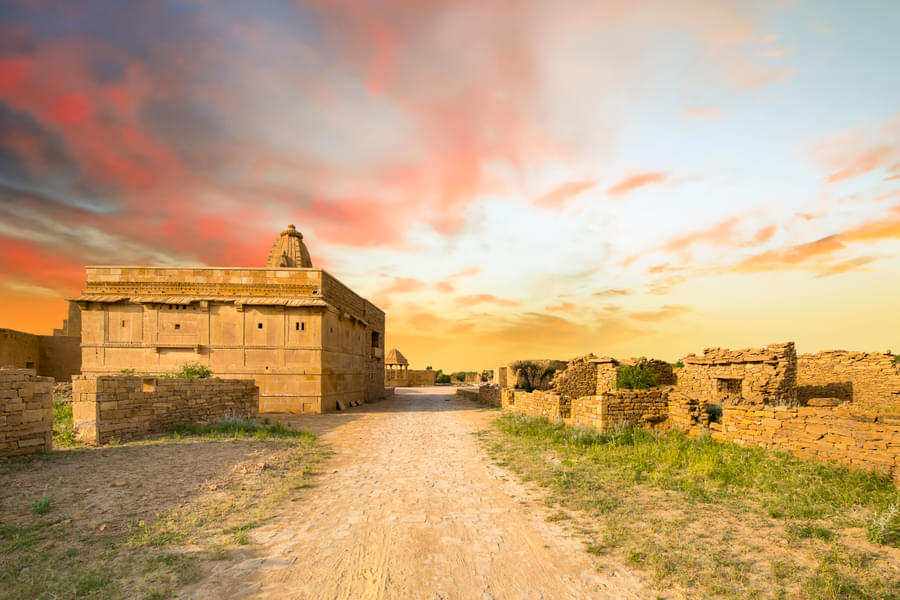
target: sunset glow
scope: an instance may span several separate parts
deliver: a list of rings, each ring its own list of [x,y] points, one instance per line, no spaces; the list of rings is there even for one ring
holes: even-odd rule
[[[322,267],[387,312],[386,346],[400,348],[414,368],[481,369],[528,357],[568,359],[581,354],[677,358],[708,346],[747,347],[791,340],[801,352],[840,348],[874,351],[900,348],[900,79],[896,75],[900,2],[686,0],[521,2],[195,1],[5,2],[0,17],[0,327],[47,334],[67,315],[64,300],[84,288],[84,264],[263,266],[272,241],[289,222],[303,233],[315,267]]]

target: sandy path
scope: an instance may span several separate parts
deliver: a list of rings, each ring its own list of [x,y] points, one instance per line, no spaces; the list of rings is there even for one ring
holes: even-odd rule
[[[558,526],[545,520],[546,510],[503,470],[490,464],[471,432],[485,428],[496,413],[476,410],[473,404],[440,387],[399,390],[395,399],[334,414],[290,418],[300,426],[317,431],[337,454],[327,462],[313,489],[304,491],[301,500],[286,507],[284,513],[252,533],[253,544],[236,561],[219,563],[209,578],[182,591],[180,597],[222,599],[238,598],[407,599],[498,599],[646,598],[652,593],[621,569],[616,575],[600,574],[580,542],[566,536]]]

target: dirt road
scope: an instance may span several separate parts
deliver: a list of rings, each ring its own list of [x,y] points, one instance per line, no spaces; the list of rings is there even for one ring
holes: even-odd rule
[[[293,423],[316,432],[336,451],[312,489],[304,490],[300,500],[285,507],[284,512],[252,533],[252,542],[237,560],[220,563],[209,578],[181,591],[181,598],[342,599],[493,599],[648,598],[653,594],[624,570],[598,572],[594,559],[579,541],[567,536],[557,525],[546,521],[547,509],[505,471],[491,464],[471,432],[486,428],[497,413],[478,410],[475,405],[444,388],[399,389],[394,399],[326,415],[291,417]]]

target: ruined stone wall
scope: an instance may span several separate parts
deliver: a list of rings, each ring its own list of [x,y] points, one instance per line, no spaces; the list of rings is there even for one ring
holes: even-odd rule
[[[408,385],[416,387],[425,386],[434,386],[436,378],[436,371],[432,370],[409,370],[408,379]]]
[[[644,390],[617,390],[598,395],[586,396],[572,400],[571,419],[572,424],[592,427],[600,431],[605,431],[618,426],[640,426],[656,429],[666,428],[669,415],[668,395],[672,388],[664,387]]]
[[[595,394],[597,385],[597,366],[592,361],[596,359],[595,355],[589,354],[569,360],[565,369],[557,371],[551,380],[551,389],[566,398],[572,399]]]
[[[494,382],[502,388],[507,387],[508,381],[508,377],[507,375],[508,369],[506,366],[502,366],[495,369],[494,374]]]
[[[15,456],[50,450],[52,445],[52,431],[53,415],[52,392],[53,382],[51,378],[36,376],[34,369],[0,368],[0,457]]]
[[[259,388],[250,380],[160,378],[120,375],[86,375],[73,377],[73,419],[77,436],[85,442],[99,444],[115,439],[122,441],[138,438],[148,434],[165,432],[177,423],[188,422],[214,423],[227,418],[254,417],[259,413]]]
[[[717,348],[705,349],[703,356],[689,355],[683,359],[685,366],[679,370],[677,383],[680,391],[707,404],[738,405],[760,404],[775,405],[797,405],[797,358],[793,342],[774,344],[762,348],[731,351]]]
[[[38,335],[7,329],[0,329],[0,366],[10,366],[35,369],[38,375],[52,377],[58,381],[69,381],[73,375],[81,372],[81,338],[77,336],[53,335],[55,336]]]
[[[836,461],[846,466],[881,471],[900,485],[900,414],[885,414],[864,410],[845,403],[829,406],[833,401],[826,399],[810,399],[810,406],[795,407],[765,406],[733,406],[724,408],[722,432],[713,434],[714,438],[744,444],[752,444],[789,452],[805,460]]]
[[[667,427],[671,429],[677,429],[694,436],[703,433],[710,425],[707,404],[696,398],[691,397],[674,388],[668,394],[668,422]]]
[[[799,403],[804,404],[811,398],[836,398],[868,409],[900,413],[900,368],[891,353],[868,353],[832,350],[798,356],[797,382]]]
[[[40,361],[40,336],[9,329],[0,329],[0,366],[11,366],[19,368],[26,368],[37,369]]]
[[[501,388],[495,385],[480,385],[477,389],[471,388],[463,388],[461,387],[456,389],[456,394],[467,398],[471,400],[497,407],[501,406]]]
[[[465,376],[464,383],[469,384],[477,384],[481,382],[481,377],[480,373],[466,373]]]
[[[596,394],[602,394],[616,389],[616,383],[618,372],[618,361],[612,358],[606,357],[607,358],[596,359],[594,362],[596,366]]]
[[[563,398],[558,394],[551,392],[539,391],[527,392],[503,388],[501,395],[501,405],[504,410],[521,413],[528,416],[545,418],[552,421],[563,419],[567,419],[570,415],[571,401]]]
[[[57,382],[70,381],[73,376],[80,373],[82,356],[80,336],[39,336],[39,347],[40,351],[39,370],[40,375],[54,378]]]

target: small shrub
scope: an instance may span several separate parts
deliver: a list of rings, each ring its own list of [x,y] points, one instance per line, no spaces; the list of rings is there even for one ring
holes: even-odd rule
[[[465,382],[466,372],[455,372],[451,374],[451,379],[461,382]]]
[[[173,375],[178,378],[191,379],[200,379],[212,377],[212,371],[207,366],[197,363],[186,363]]]
[[[447,384],[451,383],[451,376],[446,374],[441,374],[436,377],[436,383],[443,384]]]
[[[883,511],[875,511],[871,518],[866,522],[867,537],[870,542],[882,545],[886,544],[893,539],[900,539],[900,504],[894,503]],[[893,523],[896,519],[897,523]]]
[[[656,373],[649,368],[643,360],[634,365],[623,365],[619,367],[616,382],[617,389],[647,389],[656,386],[657,378]]]
[[[43,515],[50,511],[52,503],[52,494],[45,494],[40,497],[33,500],[29,503],[29,508],[32,513],[39,515]]]
[[[682,368],[684,367],[684,363],[683,360],[679,359],[679,360],[674,363],[673,362],[673,367],[678,368]]]
[[[132,375],[136,373],[136,369],[134,368],[124,368],[119,371],[119,373],[127,375]]]

